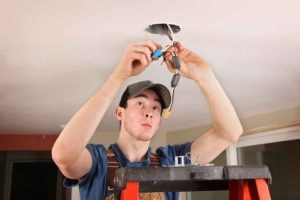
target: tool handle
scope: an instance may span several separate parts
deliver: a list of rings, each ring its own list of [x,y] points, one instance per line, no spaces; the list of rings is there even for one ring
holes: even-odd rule
[[[151,55],[152,59],[157,59],[163,55],[163,51],[161,49],[157,49],[156,52]]]

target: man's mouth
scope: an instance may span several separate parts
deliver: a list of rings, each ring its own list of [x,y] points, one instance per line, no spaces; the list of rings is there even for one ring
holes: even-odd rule
[[[142,123],[142,126],[148,128],[152,128],[152,125],[148,123]]]

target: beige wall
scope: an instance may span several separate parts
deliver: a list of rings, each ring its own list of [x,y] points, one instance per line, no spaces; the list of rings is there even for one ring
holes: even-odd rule
[[[277,112],[272,112],[259,115],[241,120],[245,131],[251,133],[253,130],[253,132],[261,130],[265,128],[274,128],[278,127],[279,128],[283,126],[287,126],[291,125],[295,123],[299,123],[300,119],[300,107],[292,107],[294,108],[289,108],[276,111]]]
[[[257,132],[261,130],[273,129],[292,124],[300,124],[300,107],[295,107],[281,110],[274,112],[267,113],[251,117],[245,119],[241,119],[242,124],[244,129],[244,132],[247,133]],[[209,124],[203,126],[192,128],[181,130],[170,132],[167,133],[167,142],[170,144],[175,144],[194,140],[202,133],[209,129],[211,125]]]
[[[116,132],[96,132],[91,139],[89,143],[100,144],[102,144],[107,147],[111,144],[116,142],[114,141],[116,141],[118,137],[118,133]]]

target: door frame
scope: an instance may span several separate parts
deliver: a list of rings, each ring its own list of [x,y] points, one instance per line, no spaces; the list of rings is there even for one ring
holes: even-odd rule
[[[298,125],[299,126],[294,126],[290,127],[267,131],[265,131],[260,133],[245,135],[240,137],[240,138],[237,142],[226,149],[226,153],[227,165],[238,165],[238,154],[237,149],[241,147],[245,147],[264,144],[265,144],[288,141],[300,139],[300,126]]]

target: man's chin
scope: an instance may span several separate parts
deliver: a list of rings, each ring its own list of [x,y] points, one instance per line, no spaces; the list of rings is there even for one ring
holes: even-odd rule
[[[138,138],[139,140],[145,142],[149,142],[153,139],[154,135],[150,136],[148,135],[146,136],[142,136]]]
[[[146,142],[151,142],[151,139],[153,138],[146,138],[142,137],[144,138],[139,138],[139,141]]]

